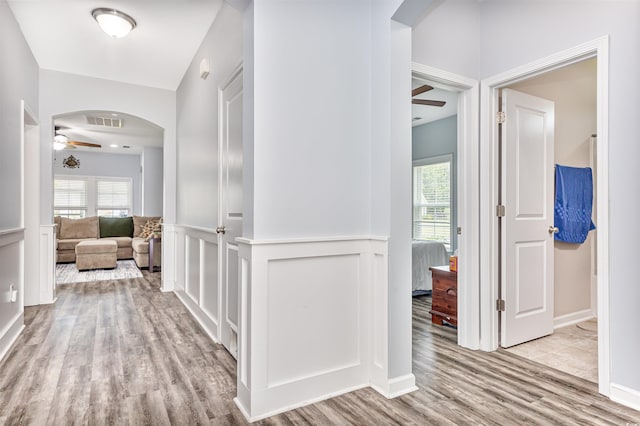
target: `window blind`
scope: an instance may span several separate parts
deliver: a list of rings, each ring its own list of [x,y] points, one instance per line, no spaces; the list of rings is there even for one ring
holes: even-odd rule
[[[131,191],[131,186],[129,181],[117,181],[97,180],[97,209],[112,209],[114,208],[125,209],[130,209]]]
[[[54,179],[54,204],[56,208],[87,208],[87,198],[88,186],[86,180],[72,179]]]

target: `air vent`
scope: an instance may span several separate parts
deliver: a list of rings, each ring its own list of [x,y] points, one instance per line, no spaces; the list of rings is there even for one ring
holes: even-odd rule
[[[122,148],[125,149],[130,149],[131,147],[127,145],[123,145]]]
[[[122,128],[124,124],[123,120],[119,118],[106,117],[92,116],[87,116],[87,123],[92,125],[108,127],[117,128]]]

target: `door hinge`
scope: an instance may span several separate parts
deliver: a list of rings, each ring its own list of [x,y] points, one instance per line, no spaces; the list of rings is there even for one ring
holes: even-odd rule
[[[497,299],[496,302],[496,310],[499,311],[505,311],[505,300],[503,299]]]
[[[457,227],[457,235],[462,235],[462,229],[461,227]]]
[[[496,208],[496,216],[499,217],[504,217],[506,213],[506,209],[504,205],[497,205]]]
[[[506,120],[506,116],[505,112],[501,111],[500,111],[496,113],[496,123],[499,124],[503,124]]]

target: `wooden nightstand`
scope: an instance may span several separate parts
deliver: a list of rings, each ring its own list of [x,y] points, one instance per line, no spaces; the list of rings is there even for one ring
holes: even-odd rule
[[[429,268],[432,272],[432,309],[430,312],[432,315],[432,323],[441,325],[445,322],[457,327],[457,272],[450,271],[449,266],[435,266]]]
[[[149,239],[149,249],[148,256],[149,254],[148,268],[149,272],[156,272],[155,269],[160,271],[161,265],[153,265],[154,253],[155,250],[161,250],[161,237],[156,237],[158,238],[153,238]]]

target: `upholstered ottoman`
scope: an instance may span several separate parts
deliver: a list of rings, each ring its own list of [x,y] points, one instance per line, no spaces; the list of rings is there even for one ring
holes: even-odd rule
[[[76,260],[76,266],[78,270],[100,269],[115,268],[117,264],[117,244],[115,240],[100,239],[98,240],[92,240],[82,241],[77,244],[75,248]]]

